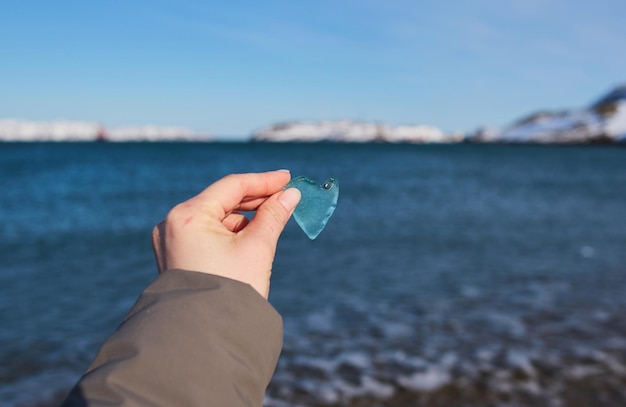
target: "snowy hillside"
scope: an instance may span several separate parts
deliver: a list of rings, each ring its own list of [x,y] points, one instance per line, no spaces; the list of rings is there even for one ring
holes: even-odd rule
[[[626,85],[616,88],[589,107],[576,110],[559,112],[541,111],[528,116],[503,129],[486,128],[466,137],[459,134],[446,134],[436,127],[422,125],[418,126],[390,126],[382,124],[347,121],[296,122],[279,123],[254,132],[252,138],[256,141],[272,141],[276,142],[293,141],[311,142],[320,141],[349,142],[371,142],[452,143],[466,140],[478,143],[596,143],[626,142]]]
[[[190,129],[182,127],[174,127],[170,126],[166,127],[158,126],[136,126],[134,127],[125,127],[113,128],[108,131],[107,136],[107,141],[172,141],[176,140],[193,141],[208,141],[208,136],[197,133]]]
[[[187,128],[179,127],[144,126],[134,127],[121,127],[108,129],[95,122],[66,121],[36,122],[10,119],[0,120],[0,141],[87,141],[102,140],[119,142],[124,141],[158,141],[181,140],[208,140],[207,136],[195,132]]]
[[[254,141],[289,142],[316,142],[321,141],[344,142],[449,143],[468,141],[478,143],[602,143],[626,142],[626,84],[617,87],[587,108],[559,112],[542,111],[526,116],[503,129],[485,128],[467,136],[459,133],[445,133],[437,127],[426,125],[412,125],[394,126],[381,123],[361,122],[345,120],[339,121],[320,121],[316,122],[296,121],[275,124],[253,132],[250,138]],[[0,141],[87,141],[102,140],[119,142],[126,141],[210,141],[208,135],[183,127],[144,126],[105,128],[97,122],[69,121],[36,122],[11,119],[0,119]]]
[[[538,112],[522,119],[501,131],[493,130],[484,130],[471,137],[471,141],[480,142],[540,143],[583,143],[606,142],[626,142],[626,85],[616,88],[588,108],[579,110],[559,112]]]
[[[416,126],[390,126],[382,124],[347,121],[321,121],[319,122],[291,122],[277,124],[254,132],[252,137],[254,141],[266,141],[281,142],[292,141],[311,142],[322,141],[345,142],[371,142],[375,141],[390,142],[437,143],[448,143],[461,141],[464,136],[456,134],[448,135],[435,127],[422,125]]]

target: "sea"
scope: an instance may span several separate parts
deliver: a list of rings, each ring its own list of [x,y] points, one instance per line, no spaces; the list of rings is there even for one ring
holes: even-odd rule
[[[569,406],[626,406],[626,149],[622,146],[450,145],[294,143],[171,143],[0,143],[0,406],[55,406],[76,381],[142,291],[157,275],[151,245],[151,230],[175,204],[187,200],[224,175],[286,168],[320,182],[332,175],[340,181],[338,208],[323,232],[311,242],[292,219],[280,239],[272,275],[270,301],[284,318],[284,349],[264,402],[267,407],[306,406],[456,406],[460,407]]]

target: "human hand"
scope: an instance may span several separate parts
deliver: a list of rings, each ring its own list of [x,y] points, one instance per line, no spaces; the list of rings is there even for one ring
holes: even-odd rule
[[[249,284],[267,299],[273,261],[279,236],[300,199],[300,192],[294,188],[280,190],[290,181],[290,174],[286,169],[272,172],[229,175],[219,180],[194,197],[174,207],[163,221],[153,229],[153,245],[159,272],[169,269],[181,269],[218,275]],[[250,221],[243,215],[241,211],[257,211]]]

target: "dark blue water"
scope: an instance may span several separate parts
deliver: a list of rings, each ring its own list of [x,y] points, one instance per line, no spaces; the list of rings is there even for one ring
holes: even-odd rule
[[[270,300],[285,318],[285,348],[265,404],[269,406],[358,404],[363,405],[418,405],[443,399],[447,405],[572,405],[571,399],[591,400],[596,405],[624,405],[626,398],[626,149],[605,147],[447,146],[309,144],[0,144],[0,405],[29,406],[55,399],[70,387],[143,289],[155,276],[149,233],[173,205],[192,196],[227,173],[285,168],[321,181],[332,175],[340,180],[341,192],[336,213],[318,239],[310,242],[292,220],[282,236],[274,267]]]

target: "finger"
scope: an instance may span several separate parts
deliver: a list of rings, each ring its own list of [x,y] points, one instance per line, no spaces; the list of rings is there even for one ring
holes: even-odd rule
[[[237,213],[232,213],[225,218],[222,222],[225,227],[229,230],[234,233],[238,232],[247,226],[249,222],[245,215]]]
[[[268,197],[262,197],[260,198],[252,198],[244,199],[238,206],[235,210],[238,211],[242,212],[249,211],[253,211],[257,209]]]
[[[252,235],[261,240],[269,243],[275,246],[283,229],[301,198],[300,190],[294,188],[290,188],[267,199],[258,209],[254,217],[245,230],[246,234]]]
[[[158,273],[161,274],[165,266],[165,259],[164,240],[163,242],[164,234],[164,222],[161,222],[153,228],[152,237],[152,242],[153,250],[157,264]]]
[[[222,212],[220,220],[223,220],[227,214],[239,207],[240,203],[270,196],[276,193],[288,183],[290,179],[290,173],[286,170],[280,170],[262,173],[237,174],[229,175],[219,180],[200,193],[197,197],[200,201],[211,202],[218,202]]]

